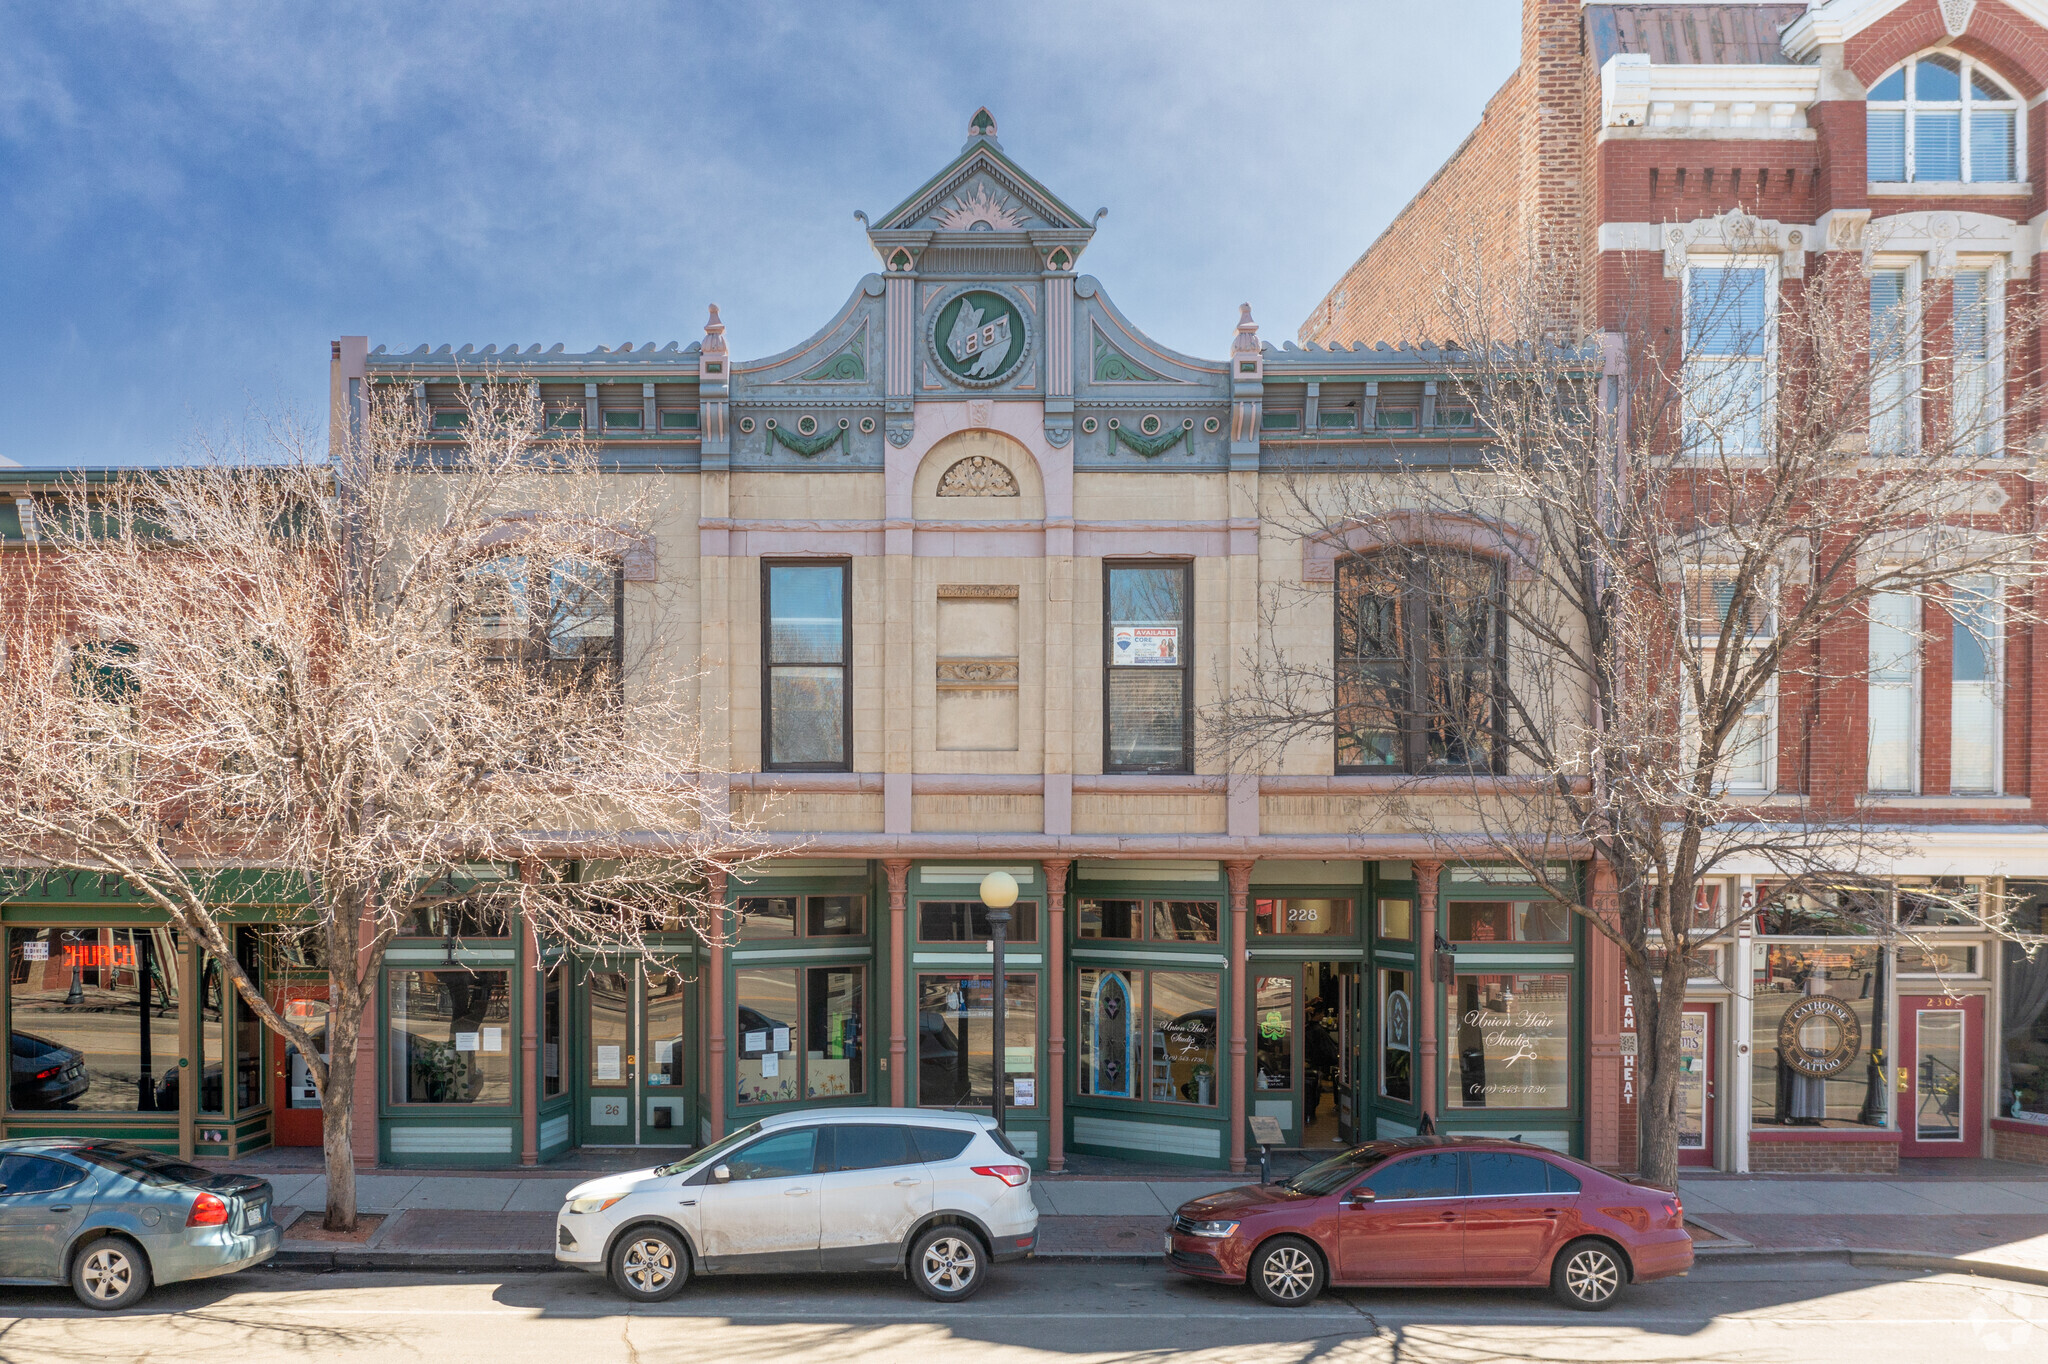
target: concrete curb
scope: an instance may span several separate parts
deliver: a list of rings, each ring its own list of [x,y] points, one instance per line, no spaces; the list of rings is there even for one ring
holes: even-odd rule
[[[353,1246],[320,1247],[316,1249],[285,1248],[265,1262],[265,1267],[284,1270],[322,1272],[425,1272],[463,1274],[549,1271],[560,1268],[550,1251],[519,1251],[484,1248],[469,1250],[383,1250]]]
[[[1836,1261],[1858,1267],[1902,1268],[1966,1274],[2048,1286],[2048,1269],[1996,1261],[1881,1248],[1829,1247],[1779,1248],[1747,1246],[1696,1247],[1696,1261],[1736,1260],[1766,1263],[1780,1261]]]

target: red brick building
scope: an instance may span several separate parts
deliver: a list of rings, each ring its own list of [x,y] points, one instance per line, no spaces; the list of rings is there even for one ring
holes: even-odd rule
[[[1772,298],[1791,296],[1838,252],[1859,258],[1874,296],[1943,279],[1954,303],[1919,323],[2001,334],[2004,314],[2040,288],[2047,179],[2048,5],[2028,0],[1830,0],[1826,3],[1617,4],[1524,0],[1521,61],[1465,142],[1335,284],[1297,334],[1309,351],[1397,337],[1441,339],[1450,333],[1437,300],[1446,272],[1551,267],[1575,281],[1572,302],[1589,328],[1622,329],[1635,317],[1682,317],[1690,278],[1743,257]],[[1893,1168],[1901,1154],[2043,1158],[2048,1128],[2032,1122],[2048,1071],[2048,954],[1949,929],[1932,951],[1800,936],[1766,917],[1740,935],[1688,994],[1685,1162],[1737,1170]],[[1774,704],[1807,707],[1806,727],[1778,726],[1778,748],[1750,775],[1759,796],[1860,810],[1901,833],[1912,850],[1891,866],[1907,914],[1915,884],[2012,897],[2035,932],[2048,864],[2048,691],[2048,632],[1992,621],[1987,650],[1946,611],[1906,603],[1921,637],[1912,666],[1818,699],[1784,694]],[[1783,1062],[1780,994],[1818,971],[1864,1015],[1868,1080],[1818,1082]],[[1618,981],[1589,979],[1591,1095],[1613,1094],[1619,1121],[1589,1113],[1589,1131],[1614,1133],[1617,1148],[1591,1155],[1625,1161],[1634,1127],[1628,1000]],[[2011,347],[1987,341],[1991,402],[2039,381],[2038,344],[2015,333]],[[2033,444],[2015,419],[1981,453],[2012,458]],[[1768,868],[1715,885],[1713,894],[1751,897]],[[2005,485],[2022,503],[2039,495],[2014,478]]]

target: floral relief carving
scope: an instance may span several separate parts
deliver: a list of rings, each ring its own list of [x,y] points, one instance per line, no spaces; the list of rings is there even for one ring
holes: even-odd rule
[[[1008,468],[998,461],[985,456],[975,455],[961,459],[946,470],[940,480],[937,491],[938,497],[1019,497],[1021,493],[1016,478]]]
[[[1015,659],[940,659],[937,663],[937,684],[943,688],[981,688],[1014,689],[1019,682],[1019,662]]]

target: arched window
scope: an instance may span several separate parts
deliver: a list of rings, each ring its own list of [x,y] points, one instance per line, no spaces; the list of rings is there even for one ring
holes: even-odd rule
[[[1871,89],[1867,101],[1868,178],[1874,182],[1953,182],[2008,183],[2024,179],[2025,171],[2019,143],[2021,101],[2004,81],[1973,59],[1949,52],[1932,52],[1910,60],[1888,74]]]
[[[1337,768],[1343,772],[1457,770],[1503,770],[1498,684],[1504,659],[1503,574],[1497,561],[1432,545],[1382,550],[1341,560],[1336,575]]]

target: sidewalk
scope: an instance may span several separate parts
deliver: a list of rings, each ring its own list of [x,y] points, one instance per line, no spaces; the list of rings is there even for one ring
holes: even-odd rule
[[[2048,1284],[2048,1170],[1980,1162],[1969,1178],[1903,1175],[1886,1179],[1709,1175],[1682,1181],[1681,1195],[1700,1258],[1831,1257],[1855,1262],[1968,1272]],[[271,1179],[286,1237],[277,1262],[282,1267],[490,1272],[551,1268],[555,1212],[569,1189],[601,1172],[595,1168],[566,1173],[550,1168],[482,1173],[363,1172],[357,1179],[359,1208],[384,1219],[362,1245],[314,1240],[290,1234],[302,1210],[317,1214],[325,1199],[324,1175],[251,1161],[234,1167]],[[1249,1181],[1211,1172],[1132,1171],[1134,1178],[1096,1172],[1115,1164],[1090,1161],[1086,1171],[1039,1176],[1031,1188],[1041,1216],[1038,1256],[1050,1259],[1157,1259],[1163,1227],[1181,1202]],[[621,1154],[605,1168],[625,1168],[630,1155]]]

